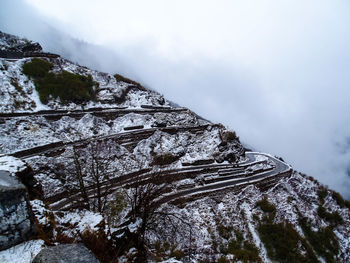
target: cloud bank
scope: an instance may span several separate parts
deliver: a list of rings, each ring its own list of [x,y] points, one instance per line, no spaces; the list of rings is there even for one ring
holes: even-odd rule
[[[256,1],[155,1],[82,1],[4,0],[0,12],[0,30],[19,35],[41,42],[46,50],[58,53],[81,64],[104,71],[122,73],[162,93],[168,98],[179,104],[190,108],[200,115],[215,122],[220,122],[237,131],[243,141],[256,149],[281,156],[298,170],[311,175],[350,198],[350,108],[349,104],[350,92],[350,34],[350,4],[346,1],[274,1],[270,0]]]

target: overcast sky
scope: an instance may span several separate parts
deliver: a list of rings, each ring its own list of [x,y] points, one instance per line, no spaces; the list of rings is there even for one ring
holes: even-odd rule
[[[178,104],[188,107],[209,120],[222,123],[237,132],[242,141],[258,150],[281,156],[296,169],[317,178],[322,182],[350,197],[350,152],[350,2],[334,0],[258,0],[175,1],[157,0],[140,1],[90,0],[2,0],[0,6],[0,30],[40,41],[45,49],[62,55],[81,64],[105,71],[122,73],[158,91]]]

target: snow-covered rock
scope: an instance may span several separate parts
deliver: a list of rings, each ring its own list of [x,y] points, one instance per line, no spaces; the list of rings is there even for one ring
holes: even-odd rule
[[[9,172],[5,171],[0,171],[0,250],[3,250],[32,238],[35,232],[35,227],[32,214],[28,202],[28,197],[25,186],[19,182],[15,177],[11,176]]]
[[[0,262],[5,263],[32,263],[32,261],[37,254],[41,251],[44,245],[44,241],[39,239],[40,240],[32,240],[21,243],[6,250],[0,251]]]

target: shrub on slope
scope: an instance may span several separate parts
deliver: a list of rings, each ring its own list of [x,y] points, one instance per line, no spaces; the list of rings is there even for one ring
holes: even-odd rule
[[[81,103],[96,99],[96,95],[93,87],[96,83],[92,79],[91,75],[85,76],[64,71],[57,73],[49,72],[53,67],[52,63],[42,59],[34,58],[29,62],[25,63],[22,68],[24,74],[25,74],[33,79],[41,101],[46,104],[51,96],[54,98],[60,98],[62,103],[70,103],[68,102]]]

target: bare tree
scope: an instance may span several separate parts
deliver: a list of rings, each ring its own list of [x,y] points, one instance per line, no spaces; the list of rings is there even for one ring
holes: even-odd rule
[[[147,227],[150,220],[152,219],[155,212],[159,205],[159,198],[163,194],[171,190],[172,184],[166,181],[166,171],[164,172],[154,172],[149,175],[145,178],[143,178],[140,176],[133,182],[126,187],[130,187],[127,196],[129,201],[131,205],[131,219],[141,218],[143,222],[141,228],[143,232]]]
[[[84,206],[90,210],[103,213],[106,207],[109,195],[113,186],[111,180],[120,174],[122,167],[118,159],[118,151],[119,146],[107,141],[93,141],[86,145],[74,145],[73,148],[74,174],[79,188]]]
[[[162,195],[172,190],[172,185],[171,180],[167,175],[167,171],[157,171],[139,175],[132,179],[124,188],[125,203],[129,210],[124,222],[117,227],[123,231],[118,231],[114,236],[117,243],[122,253],[132,246],[138,249],[138,261],[142,262],[146,259],[147,253],[147,248],[149,244],[146,237],[151,234],[158,237],[160,241],[165,237],[164,232],[175,233],[181,228],[186,236],[184,238],[189,240],[188,249],[190,253],[191,243],[191,226],[181,215],[170,210],[166,206],[162,206]]]
[[[161,205],[160,201],[163,194],[172,190],[172,178],[168,176],[166,170],[158,171],[143,169],[148,165],[143,158],[132,158],[129,152],[124,156],[126,150],[113,141],[96,140],[86,143],[74,144],[70,158],[70,165],[67,165],[67,174],[70,174],[70,179],[75,188],[72,190],[79,192],[81,205],[92,211],[100,212],[104,215],[107,222],[110,227],[121,229],[122,233],[120,231],[113,234],[113,238],[120,255],[126,251],[132,246],[136,247],[140,253],[139,259],[145,259],[148,244],[145,237],[149,233],[160,233],[159,225],[168,226],[174,233],[181,224],[186,226],[186,220],[179,215],[163,209],[158,209]],[[123,180],[116,180],[122,175]],[[128,161],[124,163],[123,158]],[[134,229],[129,228],[132,225]]]
[[[189,260],[191,259],[193,249],[194,249],[192,241],[193,226],[185,215],[180,213],[173,210],[171,205],[164,205],[155,211],[154,215],[149,223],[147,231],[147,236],[152,240],[161,240],[163,244],[167,243],[169,244],[173,244],[174,248],[179,242],[186,253]]]

